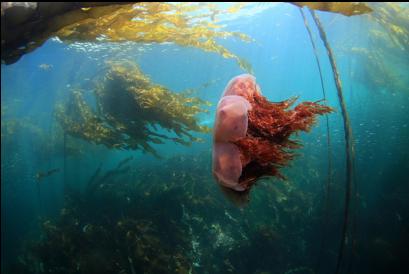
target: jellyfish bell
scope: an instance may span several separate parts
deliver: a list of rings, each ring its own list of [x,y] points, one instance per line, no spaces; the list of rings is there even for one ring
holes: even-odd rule
[[[217,108],[215,124],[215,130],[214,139],[219,142],[222,141],[235,141],[240,138],[245,137],[247,131],[248,121],[248,110],[252,109],[249,102],[241,96],[232,95],[230,96],[224,96],[220,101]]]
[[[248,129],[248,113],[253,108],[248,100],[261,94],[258,86],[255,81],[255,77],[249,74],[243,74],[233,78],[227,85],[219,102],[217,107],[214,131],[213,162],[213,173],[219,184],[225,187],[241,192],[248,189],[250,180],[248,176],[244,178],[240,179],[243,174],[243,168],[247,163],[243,156],[243,154],[234,142],[246,137]]]
[[[215,177],[219,184],[225,187],[239,191],[243,191],[246,189],[241,185],[239,183],[239,179],[242,173],[242,164],[240,159],[241,155],[239,150],[237,146],[231,143],[227,142],[216,142],[213,147],[213,173]]]
[[[247,74],[244,74],[237,76],[230,80],[225,89],[223,93],[222,97],[232,95],[242,96],[244,98],[248,100],[248,99],[253,98],[254,95],[261,95],[260,89],[258,85],[256,83],[256,79],[253,75]]]
[[[233,95],[228,95],[222,97],[217,107],[216,117],[215,121],[214,132],[213,161],[213,173],[219,184],[237,191],[243,191],[247,189],[239,183],[239,179],[242,173],[242,158],[240,150],[233,142],[241,139],[245,137],[247,133],[248,121],[248,111],[251,110],[251,105],[246,99],[241,96]]]

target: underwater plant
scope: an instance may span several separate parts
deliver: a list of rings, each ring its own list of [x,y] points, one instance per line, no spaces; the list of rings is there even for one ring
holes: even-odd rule
[[[369,18],[377,23],[382,26],[387,37],[385,40],[385,42],[391,43],[397,48],[407,53],[409,52],[409,8],[401,3],[388,2],[386,3],[380,3],[376,5],[375,12],[371,13]],[[370,30],[375,36],[376,34],[376,30]]]
[[[212,3],[176,3],[142,2],[137,3],[121,2],[81,2],[75,3],[17,2],[3,2],[1,6],[3,21],[5,26],[2,30],[2,43],[1,58],[7,64],[11,64],[17,61],[22,55],[30,52],[39,47],[50,38],[56,36],[67,42],[77,41],[98,42],[102,40],[117,42],[129,41],[155,43],[171,42],[184,46],[189,46],[220,54],[224,57],[235,59],[244,70],[251,72],[250,66],[247,62],[216,42],[217,38],[225,38],[233,35],[244,41],[250,41],[248,37],[241,33],[221,31],[222,26],[218,24],[218,17],[227,14],[236,13],[246,6],[246,3],[240,3],[232,4],[225,8],[221,8]],[[297,6],[307,6],[312,9],[333,12],[349,16],[369,13],[373,10],[368,4],[356,2],[287,2]]]
[[[132,150],[140,149],[159,157],[149,143],[162,144],[166,139],[185,145],[201,140],[193,136],[190,132],[208,133],[210,129],[205,126],[199,125],[197,115],[208,111],[204,107],[210,104],[196,97],[189,97],[189,92],[175,93],[160,85],[152,83],[150,79],[143,73],[136,64],[128,61],[116,61],[107,63],[106,72],[99,80],[94,93],[96,104],[96,111],[87,103],[81,90],[74,90],[70,99],[67,104],[57,106],[56,115],[65,132],[73,136],[98,144],[102,144],[109,148]],[[162,129],[177,135],[173,137],[157,132]]]
[[[361,2],[287,2],[298,6],[301,8],[306,6],[310,9],[314,10],[327,11],[342,14],[346,16],[351,16],[364,14],[369,13],[373,11],[373,9],[365,3]]]
[[[2,59],[9,63],[15,62],[22,54],[29,52],[40,46],[48,39],[52,37],[57,37],[65,43],[84,42],[102,43],[107,42],[125,42],[130,41],[140,43],[173,43],[181,46],[198,48],[205,51],[219,54],[223,57],[235,60],[241,68],[248,72],[252,70],[249,63],[231,52],[226,48],[218,43],[216,39],[225,39],[229,37],[234,37],[245,42],[252,41],[246,34],[236,32],[222,31],[222,25],[218,24],[218,17],[224,14],[236,13],[243,7],[243,3],[235,4],[224,10],[216,8],[215,4],[197,3],[172,3],[150,2],[141,2],[137,3],[118,3],[107,5],[97,5],[91,2],[89,7],[84,7],[84,3],[80,4],[75,8],[42,21],[39,23],[35,21],[27,25],[25,31],[21,30],[21,26],[16,26],[18,33],[22,33],[20,37],[11,31],[2,45]],[[31,34],[27,37],[26,31]]]
[[[379,92],[386,91],[390,93],[401,92],[409,92],[409,84],[408,77],[405,77],[405,72],[409,70],[409,34],[409,8],[401,3],[378,3],[374,12],[369,15],[369,19],[376,23],[377,27],[370,29],[368,37],[368,44],[365,48],[359,47],[352,47],[347,53],[355,55],[359,65],[365,67],[354,74],[354,78],[370,89]]]
[[[33,145],[31,148],[38,156],[43,155],[54,156],[60,152],[58,150],[61,146],[61,132],[52,132],[47,134],[46,130],[39,126],[37,122],[31,119],[23,118],[10,118],[6,119],[3,119],[1,125],[1,141],[5,146],[9,147],[13,147],[16,143],[16,136],[29,135],[31,141]],[[78,150],[74,145],[70,144],[69,151],[70,156],[77,154]]]
[[[73,188],[67,188],[63,207],[56,218],[45,218],[41,220],[42,237],[30,240],[19,257],[18,268],[13,273],[162,273],[223,273],[227,271],[235,273],[256,273],[264,268],[274,268],[284,272],[288,267],[283,258],[290,255],[305,258],[305,250],[296,247],[304,235],[305,224],[308,219],[303,209],[311,207],[312,197],[302,192],[290,182],[275,184],[262,184],[260,188],[269,188],[259,192],[254,197],[254,202],[245,212],[227,203],[210,177],[209,151],[196,155],[183,155],[175,156],[158,164],[136,164],[131,156],[122,160],[113,168],[104,171],[101,164],[85,184],[85,189],[81,191]],[[269,255],[258,257],[256,250],[262,249],[267,254],[278,254],[272,259]],[[261,208],[270,209],[263,212]],[[245,259],[237,261],[237,257]]]
[[[232,53],[227,49],[216,42],[216,39],[221,38],[235,37],[246,42],[252,41],[247,35],[241,33],[233,32],[221,31],[215,16],[219,16],[225,13],[233,13],[239,11],[241,6],[224,10],[218,10],[213,4],[191,3],[159,3],[141,2],[136,4],[122,5],[117,8],[114,12],[94,18],[94,17],[84,19],[60,29],[56,34],[61,40],[68,43],[71,42],[91,41],[96,42],[116,42],[131,41],[141,43],[174,43],[181,46],[200,48],[205,51],[218,53],[225,58],[230,58],[236,60],[240,67],[246,71],[250,72],[251,68],[250,64]],[[92,14],[92,8],[88,11]]]

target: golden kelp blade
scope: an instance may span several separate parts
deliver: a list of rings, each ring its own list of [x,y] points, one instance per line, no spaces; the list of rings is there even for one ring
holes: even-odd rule
[[[234,36],[247,43],[252,40],[244,34],[219,30],[221,26],[209,21],[211,15],[208,10],[211,6],[204,6],[191,3],[187,5],[186,3],[177,4],[173,3],[138,3],[136,4],[122,5],[113,12],[85,18],[67,26],[59,30],[56,34],[63,42],[74,42],[81,41],[92,42],[103,37],[103,41],[114,42],[130,41],[142,43],[174,43],[181,46],[193,47],[201,49],[205,51],[217,53],[223,57],[236,60],[240,67],[247,72],[251,72],[251,68],[247,62],[229,51],[228,49],[216,42],[217,38],[226,38]],[[234,6],[226,11],[221,10],[219,13],[231,13],[239,11],[242,5]]]
[[[13,63],[24,54],[29,52],[40,46],[49,38],[56,36],[65,43],[80,42],[122,42],[131,41],[139,43],[173,43],[181,46],[198,48],[205,51],[217,53],[225,58],[234,59],[243,70],[251,73],[251,68],[247,62],[231,52],[215,40],[220,38],[225,39],[233,36],[245,42],[251,42],[250,38],[241,33],[230,32],[221,30],[222,26],[211,20],[214,14],[226,14],[238,12],[244,4],[235,5],[225,10],[219,9],[215,6],[201,3],[159,3],[142,2],[133,4],[120,3],[116,5],[96,6],[91,5],[87,6],[83,5],[76,9],[67,11],[61,14],[39,21],[34,27],[30,25],[20,25],[2,29],[2,59],[7,64]]]
[[[359,15],[369,13],[373,11],[369,6],[364,3],[360,2],[287,2],[297,6],[302,7],[306,6],[310,8],[310,9],[338,13],[348,16]]]

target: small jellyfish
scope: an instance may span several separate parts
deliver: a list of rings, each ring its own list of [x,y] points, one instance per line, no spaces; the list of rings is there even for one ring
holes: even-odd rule
[[[247,191],[260,177],[267,176],[285,177],[277,169],[287,165],[294,156],[292,150],[301,146],[297,141],[290,140],[290,136],[297,131],[308,131],[315,122],[316,116],[331,112],[331,108],[315,102],[302,102],[293,109],[289,109],[294,103],[297,98],[292,98],[282,102],[270,102],[263,96],[254,76],[247,74],[243,74],[232,79],[227,85],[217,107],[213,139],[213,173],[217,181],[222,186],[240,192]]]

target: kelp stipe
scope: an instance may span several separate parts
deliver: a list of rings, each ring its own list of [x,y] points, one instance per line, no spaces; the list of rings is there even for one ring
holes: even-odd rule
[[[332,153],[330,133],[330,128],[328,115],[325,115],[326,121],[327,143],[327,158],[328,162],[327,171],[327,182],[325,190],[324,205],[324,217],[322,223],[323,225],[320,246],[320,255],[322,255],[324,246],[324,239],[327,230],[326,225],[328,223],[329,203],[329,196],[332,180],[332,156],[331,158]],[[312,32],[309,26],[305,15],[302,8],[300,6],[299,10],[303,19],[304,24],[311,42],[312,47],[316,62],[319,73],[321,86],[322,90],[323,98],[325,101],[327,99],[323,80],[322,71],[322,67],[320,62],[318,56],[317,48],[312,35]],[[318,272],[321,261],[321,256],[318,256],[317,265],[315,269]]]
[[[345,185],[346,189],[345,196],[344,221],[343,220],[342,236],[337,260],[337,264],[335,273],[339,273],[341,264],[343,257],[345,246],[350,214],[349,213],[353,180],[353,165],[354,151],[352,137],[352,130],[350,124],[350,119],[346,108],[345,101],[343,94],[341,81],[339,75],[334,56],[333,52],[331,48],[327,39],[325,31],[318,17],[313,10],[309,10],[319,31],[320,38],[323,42],[326,49],[333,73],[342,115],[343,119],[344,130],[346,146],[345,148],[346,152],[346,180]]]

